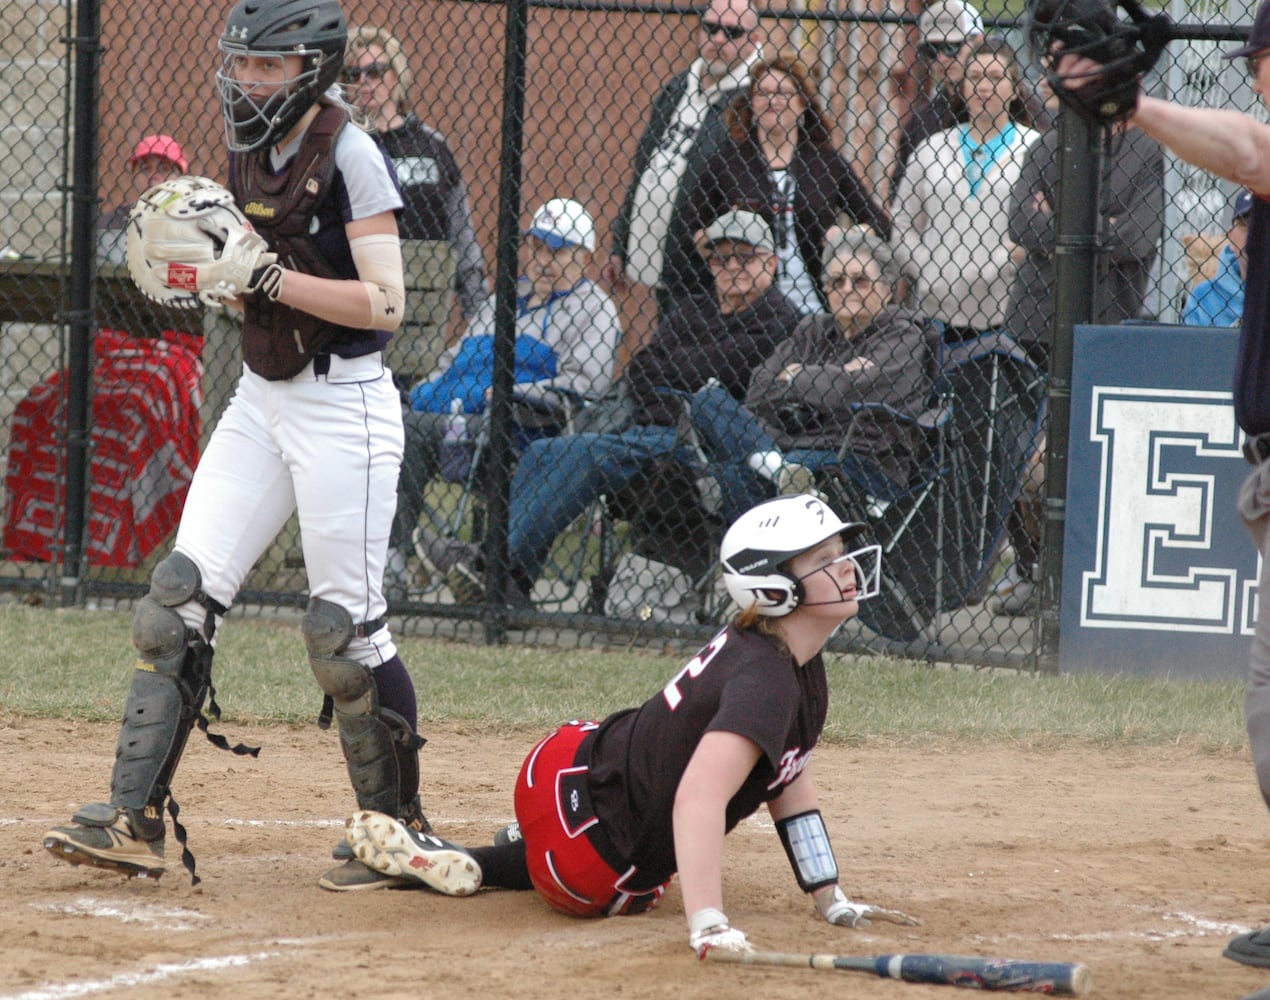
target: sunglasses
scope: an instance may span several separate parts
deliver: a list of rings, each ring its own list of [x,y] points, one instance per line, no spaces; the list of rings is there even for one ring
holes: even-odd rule
[[[364,77],[373,82],[380,81],[391,68],[391,64],[384,62],[375,62],[363,67],[352,65],[345,67],[342,74],[343,81],[347,83],[356,84]]]
[[[736,25],[725,25],[702,18],[700,23],[703,33],[708,37],[712,37],[721,32],[728,41],[738,41],[749,33],[749,29]]]
[[[923,43],[918,46],[918,55],[929,62],[940,55],[948,57],[956,56],[962,46],[960,42],[943,42],[939,43]]]
[[[706,258],[709,263],[721,266],[726,266],[733,263],[747,265],[761,256],[758,250],[742,250],[734,249],[728,252],[722,252],[712,249]]]

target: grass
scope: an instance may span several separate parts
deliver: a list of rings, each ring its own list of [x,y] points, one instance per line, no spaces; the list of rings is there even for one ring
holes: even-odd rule
[[[1243,684],[1231,682],[1203,682],[1082,674],[1053,677],[1002,671],[972,671],[878,658],[835,656],[828,663],[832,699],[825,737],[830,742],[857,743],[876,739],[899,744],[1010,742],[1043,748],[1072,741],[1107,746],[1189,744],[1215,753],[1241,750],[1246,742],[1242,714]],[[682,665],[674,656],[625,651],[567,651],[517,646],[492,647],[407,637],[398,641],[419,692],[421,720],[457,723],[474,730],[541,729],[575,717],[591,717],[644,700]],[[0,606],[0,644],[9,651],[0,685],[2,712],[40,717],[111,721],[119,718],[133,660],[130,612]],[[226,720],[298,723],[314,721],[321,702],[296,625],[233,617],[221,631],[214,678]]]

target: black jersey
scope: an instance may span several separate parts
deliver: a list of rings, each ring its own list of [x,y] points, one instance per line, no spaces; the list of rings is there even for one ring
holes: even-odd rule
[[[1270,431],[1270,202],[1254,196],[1246,247],[1247,267],[1245,300],[1234,382],[1234,405],[1239,426],[1251,437]]]
[[[591,744],[589,783],[595,812],[614,847],[640,870],[641,884],[665,880],[676,872],[671,812],[679,782],[702,736],[709,731],[738,733],[761,747],[762,756],[726,808],[727,831],[781,793],[804,769],[823,729],[827,710],[827,681],[820,653],[801,667],[776,638],[729,626],[717,635],[653,697],[639,707],[614,713],[603,721]]]

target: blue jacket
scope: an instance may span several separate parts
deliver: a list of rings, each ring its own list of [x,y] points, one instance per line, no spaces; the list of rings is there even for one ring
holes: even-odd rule
[[[441,413],[449,412],[454,399],[462,400],[462,412],[470,414],[484,412],[486,403],[485,394],[492,384],[494,334],[478,334],[464,338],[452,364],[441,374],[416,386],[411,393],[411,405],[414,410]],[[551,378],[556,374],[556,355],[549,345],[531,336],[521,334],[515,342],[514,383],[522,383]]]
[[[1183,323],[1187,325],[1225,327],[1240,326],[1244,306],[1245,284],[1240,272],[1236,253],[1228,243],[1221,252],[1219,269],[1216,276],[1197,285],[1189,296],[1183,312]]]

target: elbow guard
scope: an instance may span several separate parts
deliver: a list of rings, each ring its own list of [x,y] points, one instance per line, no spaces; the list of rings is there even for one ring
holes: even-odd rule
[[[360,278],[368,293],[370,312],[367,328],[395,331],[403,322],[405,301],[403,265],[399,237],[389,234],[370,234],[349,240],[350,250]]]
[[[838,868],[821,812],[816,809],[776,821],[776,828],[801,890],[805,892],[811,892],[826,885],[836,883],[838,879]]]

